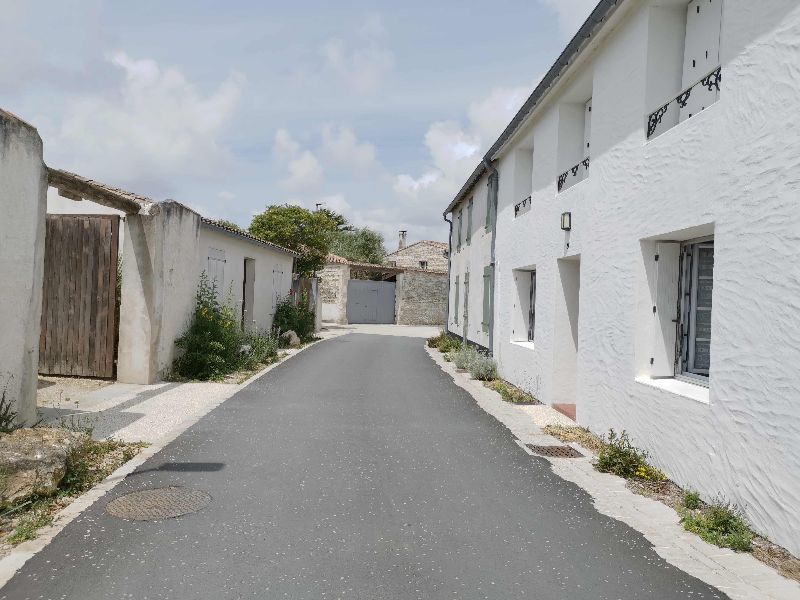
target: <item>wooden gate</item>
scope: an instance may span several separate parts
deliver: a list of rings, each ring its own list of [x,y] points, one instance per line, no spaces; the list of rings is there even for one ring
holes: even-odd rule
[[[119,217],[115,215],[47,215],[43,298],[40,339],[39,370],[40,374],[110,378],[114,376],[117,333],[117,267],[119,228]]]

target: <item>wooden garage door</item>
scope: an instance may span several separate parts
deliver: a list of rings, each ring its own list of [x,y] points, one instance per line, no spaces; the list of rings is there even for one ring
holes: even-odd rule
[[[39,372],[43,374],[109,378],[114,376],[117,331],[116,298],[119,217],[115,215],[47,215],[43,299],[39,359]]]

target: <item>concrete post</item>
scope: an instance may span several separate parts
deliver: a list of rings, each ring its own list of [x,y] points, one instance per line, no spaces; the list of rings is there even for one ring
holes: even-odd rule
[[[193,308],[198,279],[200,215],[175,201],[167,201],[150,207],[149,214],[130,214],[126,216],[123,257],[117,380],[124,383],[150,384],[160,380],[170,368],[175,355],[175,339],[181,335],[187,325]]]
[[[36,397],[44,262],[47,173],[43,161],[43,144],[35,128],[7,112],[0,110],[0,304],[3,312],[3,331],[0,337],[0,395],[12,400],[20,422],[31,425],[36,420]]]

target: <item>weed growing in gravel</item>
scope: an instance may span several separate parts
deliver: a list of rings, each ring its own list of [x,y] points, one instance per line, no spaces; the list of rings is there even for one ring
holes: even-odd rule
[[[514,404],[535,404],[539,402],[531,395],[501,379],[495,379],[485,383],[486,387],[498,392],[505,401]]]
[[[685,529],[698,535],[706,541],[720,547],[730,548],[737,551],[750,551],[754,535],[747,525],[738,509],[729,504],[718,501],[702,509],[691,511],[684,511],[682,515],[682,522]]]
[[[701,501],[698,493],[693,491],[685,491],[683,498],[683,506],[688,509],[693,510],[701,508]]]
[[[647,463],[647,453],[635,447],[631,442],[626,432],[622,431],[619,435],[611,428],[606,441],[606,446],[599,454],[596,467],[599,471],[612,473],[627,479],[635,478],[647,480],[660,481],[666,480],[666,476],[660,471]]]

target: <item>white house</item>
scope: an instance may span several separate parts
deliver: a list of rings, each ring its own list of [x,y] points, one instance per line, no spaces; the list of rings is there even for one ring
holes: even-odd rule
[[[719,495],[741,507],[754,528],[800,555],[800,253],[800,123],[800,5],[794,0],[603,0],[594,11],[446,209],[445,215],[452,223],[448,329],[493,351],[501,376],[569,414],[597,433],[623,428],[673,480],[709,499]]]
[[[220,299],[232,303],[245,328],[270,329],[277,304],[288,295],[292,287],[292,276],[295,253],[255,237],[243,231],[230,228],[216,221],[203,218],[200,226],[198,277],[200,272],[205,271],[211,281],[215,283]]]

